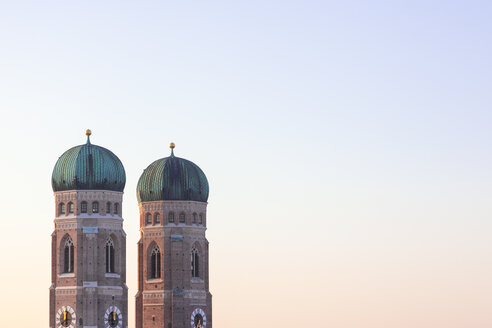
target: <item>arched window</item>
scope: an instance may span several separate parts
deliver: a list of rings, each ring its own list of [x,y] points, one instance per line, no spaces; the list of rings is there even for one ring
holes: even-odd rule
[[[99,203],[97,202],[93,202],[92,205],[92,213],[98,213],[99,211]]]
[[[185,213],[180,213],[179,216],[179,221],[180,223],[184,223],[185,221]]]
[[[154,216],[154,224],[156,225],[160,225],[160,215],[159,213],[155,213]]]
[[[197,223],[197,213],[193,213],[193,219],[192,223],[195,224]]]
[[[113,207],[114,213],[113,211],[114,215],[118,215],[119,205],[119,203],[115,203]]]
[[[74,212],[74,204],[71,202],[69,202],[68,205],[68,212],[69,214],[73,214]]]
[[[152,225],[152,215],[149,213],[147,213],[145,217],[145,224],[148,225]]]
[[[168,217],[168,222],[170,222],[170,223],[174,222],[174,212],[169,212]]]
[[[87,213],[87,203],[88,202],[85,201],[81,202],[81,213]]]
[[[111,212],[111,203],[109,202],[107,202],[106,207],[106,214],[110,214]]]
[[[59,206],[59,215],[65,214],[65,205],[64,203],[60,203]]]
[[[71,237],[68,237],[65,243],[64,248],[64,265],[63,272],[66,273],[73,273],[74,271],[74,245],[72,240]]]
[[[203,215],[201,212],[199,215],[199,224],[203,224]]]
[[[113,239],[109,238],[106,242],[105,252],[106,254],[106,272],[109,273],[114,273],[115,271],[115,258],[114,260],[115,254]]]
[[[198,250],[193,245],[191,256],[191,265],[192,277],[199,277],[199,257]]]
[[[151,279],[160,278],[161,276],[161,256],[159,246],[155,245],[151,253],[150,273],[150,277]]]

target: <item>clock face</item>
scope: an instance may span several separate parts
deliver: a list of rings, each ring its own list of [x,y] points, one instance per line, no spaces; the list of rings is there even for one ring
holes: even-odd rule
[[[62,306],[58,311],[56,315],[56,324],[57,328],[74,328],[76,319],[75,311],[69,306]]]
[[[194,328],[206,328],[206,317],[205,313],[202,309],[198,308],[197,308],[192,312],[191,317],[191,327]]]
[[[115,306],[110,306],[106,311],[104,318],[106,328],[122,328],[123,323],[122,322],[123,317],[121,311]]]

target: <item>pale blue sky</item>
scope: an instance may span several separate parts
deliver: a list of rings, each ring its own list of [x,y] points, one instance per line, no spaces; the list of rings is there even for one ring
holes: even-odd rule
[[[492,236],[492,155],[491,103],[492,71],[492,3],[483,1],[307,1],[188,2],[142,1],[69,2],[53,1],[3,1],[0,8],[0,135],[2,146],[0,169],[2,216],[0,245],[2,252],[0,326],[12,326],[24,307],[34,308],[24,327],[48,323],[48,304],[50,237],[53,228],[54,202],[50,182],[52,167],[66,149],[85,142],[84,129],[93,129],[92,143],[109,148],[123,161],[127,174],[124,203],[128,255],[130,327],[134,325],[138,215],[135,187],[142,170],[153,161],[169,154],[168,142],[176,142],[176,155],[192,160],[204,170],[210,182],[208,238],[211,246],[211,290],[214,296],[214,327],[393,327],[471,328],[492,326]],[[34,263],[21,262],[11,250],[19,243],[35,257]],[[18,286],[32,290],[32,298],[18,295]],[[239,315],[246,315],[248,320],[238,321]]]

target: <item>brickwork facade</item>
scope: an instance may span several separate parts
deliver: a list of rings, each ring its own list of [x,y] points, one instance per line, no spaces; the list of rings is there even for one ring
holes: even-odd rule
[[[122,208],[122,192],[98,190],[73,190],[55,192],[56,217],[54,221],[55,229],[52,235],[52,284],[50,288],[50,328],[74,327],[97,328],[107,327],[108,313],[115,313],[113,319],[118,321],[116,328],[128,328],[128,301],[126,279],[126,235],[123,229]],[[71,315],[67,308],[74,312]]]
[[[136,296],[136,328],[148,328],[152,327],[171,328],[179,328],[200,326],[204,328],[212,326],[212,297],[209,291],[208,242],[205,235],[206,227],[206,211],[207,203],[194,201],[154,201],[140,203],[140,227],[141,236],[138,246],[138,292]],[[191,320],[197,321],[192,326]]]

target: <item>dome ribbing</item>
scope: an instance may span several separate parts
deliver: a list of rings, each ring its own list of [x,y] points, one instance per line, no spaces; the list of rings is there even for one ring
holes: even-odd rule
[[[190,161],[177,157],[176,158],[172,152],[171,156],[157,160],[152,163],[145,169],[138,182],[137,187],[137,197],[139,202],[166,200],[187,200],[203,202],[208,202],[209,187],[207,179],[204,173],[197,165]]]
[[[90,131],[87,132],[88,138],[86,144],[73,147],[62,154],[56,163],[52,175],[52,187],[54,192],[69,190],[98,190],[123,191],[126,181],[126,177],[124,168],[118,157],[108,149],[95,145],[91,144],[89,139]]]

